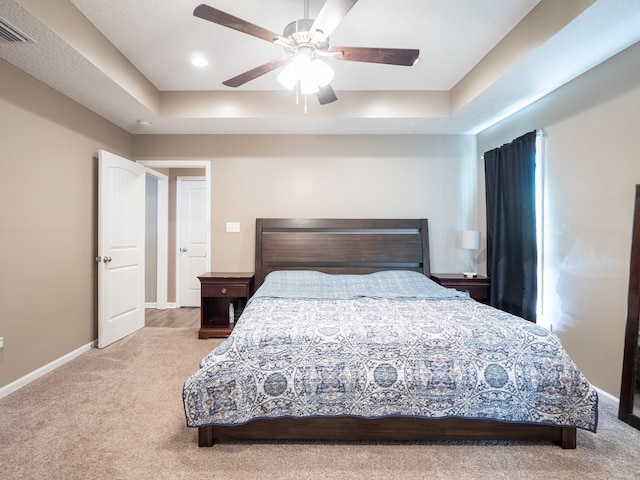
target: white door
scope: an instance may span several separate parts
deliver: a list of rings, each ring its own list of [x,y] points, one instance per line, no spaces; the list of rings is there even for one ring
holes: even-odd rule
[[[198,177],[189,177],[185,178],[177,177],[177,236],[178,258],[177,264],[178,304],[182,307],[193,307],[200,306],[200,283],[197,277],[206,272],[207,264],[206,201],[206,183],[204,178]]]
[[[98,246],[98,336],[98,347],[103,348],[144,326],[144,281],[145,197],[145,167],[141,165],[103,150],[99,150]]]

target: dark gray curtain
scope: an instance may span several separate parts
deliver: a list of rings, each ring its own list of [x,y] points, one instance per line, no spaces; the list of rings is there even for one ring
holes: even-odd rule
[[[484,153],[486,192],[487,243],[487,267],[491,282],[490,304],[493,306],[531,321],[536,322],[537,278],[537,257],[535,191],[535,161],[536,131],[521,136],[510,143]]]

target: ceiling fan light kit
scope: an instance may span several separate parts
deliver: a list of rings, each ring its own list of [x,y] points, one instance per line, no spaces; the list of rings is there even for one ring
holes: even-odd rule
[[[414,49],[352,47],[329,47],[329,36],[358,0],[327,0],[315,20],[307,18],[291,22],[284,28],[282,36],[205,4],[198,5],[193,12],[194,16],[259,38],[283,47],[287,56],[273,60],[227,80],[223,84],[232,87],[237,87],[274,70],[284,67],[277,78],[284,87],[291,90],[295,87],[304,95],[316,93],[321,106],[338,99],[330,84],[335,75],[333,71],[321,57],[342,60],[393,65],[412,66],[417,62],[420,50]],[[308,13],[308,0],[305,0],[305,17]]]
[[[328,86],[335,75],[333,70],[323,61],[317,58],[313,58],[306,53],[298,53],[292,59],[282,70],[278,76],[278,80],[287,90],[292,90],[298,83],[302,93],[305,94],[317,93],[320,87]]]

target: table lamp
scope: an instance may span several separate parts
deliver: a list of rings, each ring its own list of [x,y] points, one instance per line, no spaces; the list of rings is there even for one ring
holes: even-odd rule
[[[474,231],[469,230],[465,231],[462,231],[460,237],[460,248],[471,250],[479,250],[481,243],[481,233],[478,231]],[[472,278],[477,276],[477,272],[473,271],[474,272],[469,271],[467,272],[463,272],[463,275],[468,278]],[[471,261],[471,267],[475,269],[475,262]]]

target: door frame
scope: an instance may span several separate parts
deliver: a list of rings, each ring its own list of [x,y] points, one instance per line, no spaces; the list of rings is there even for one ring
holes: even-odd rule
[[[206,267],[207,271],[211,271],[211,179],[211,162],[208,160],[137,160],[137,162],[145,166],[149,172],[154,168],[160,169],[181,168],[193,168],[204,169],[206,205],[205,206],[205,221],[206,243]],[[179,306],[177,297],[178,293],[176,290],[176,303],[172,306],[176,307]],[[168,210],[167,212],[167,224],[168,222]]]
[[[160,309],[166,309],[168,294],[167,290],[168,280],[168,180],[168,176],[156,171],[147,166],[145,172],[157,179],[157,192],[156,201],[157,205],[156,232],[157,251],[156,258],[156,297],[155,308]]]

